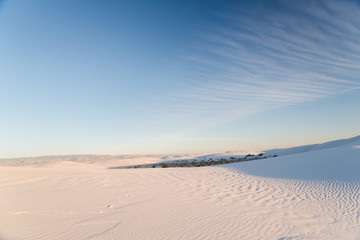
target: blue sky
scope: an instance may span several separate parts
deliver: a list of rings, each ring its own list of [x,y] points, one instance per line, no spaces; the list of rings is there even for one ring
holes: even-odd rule
[[[286,147],[360,135],[360,5],[358,1],[284,1],[82,1],[21,0],[17,1],[0,1],[0,158],[61,154],[128,154],[216,152]]]

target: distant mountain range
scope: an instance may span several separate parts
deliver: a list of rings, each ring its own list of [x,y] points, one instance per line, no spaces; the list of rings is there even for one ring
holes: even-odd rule
[[[234,154],[230,152],[230,153],[201,154],[194,155],[190,154],[174,155],[160,154],[138,155],[93,155],[89,154],[79,155],[68,155],[46,156],[30,157],[14,158],[0,159],[0,165],[7,166],[15,166],[38,165],[48,163],[64,161],[68,161],[80,163],[88,163],[117,161],[142,158],[146,158],[159,159],[159,162],[164,161],[169,161],[183,159],[198,159],[221,158],[239,157],[245,155],[238,154]],[[272,156],[274,155],[281,156],[306,152],[319,150],[335,148],[353,146],[360,146],[360,135],[352,138],[331,141],[319,144],[307,145],[282,149],[274,149],[263,151],[265,156]]]

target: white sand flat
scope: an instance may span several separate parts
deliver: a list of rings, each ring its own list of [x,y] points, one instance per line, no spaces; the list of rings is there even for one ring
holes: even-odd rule
[[[212,167],[159,169],[108,169],[101,165],[69,162],[62,162],[47,164],[37,167],[0,167],[0,239],[167,239],[360,239],[360,233],[360,149],[356,147],[359,143],[339,147],[248,162]]]

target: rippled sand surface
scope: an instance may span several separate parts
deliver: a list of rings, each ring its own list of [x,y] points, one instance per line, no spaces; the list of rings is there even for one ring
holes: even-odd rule
[[[359,174],[360,148],[348,148],[330,149],[242,163],[212,167],[195,168],[153,169],[107,169],[100,165],[69,162],[59,162],[41,166],[13,167],[0,167],[0,239],[159,239],[360,239],[360,233],[360,187]]]

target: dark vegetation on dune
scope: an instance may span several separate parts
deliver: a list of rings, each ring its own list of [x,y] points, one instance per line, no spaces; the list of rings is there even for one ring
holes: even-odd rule
[[[259,153],[261,154],[255,155],[249,154],[243,157],[235,157],[215,159],[210,158],[208,159],[201,160],[197,159],[187,160],[179,160],[171,162],[163,162],[152,164],[146,164],[126,166],[115,167],[111,167],[108,169],[117,169],[140,168],[164,168],[187,167],[198,167],[218,165],[235,163],[240,162],[252,161],[254,160],[265,159],[271,157],[277,157],[277,155],[267,156],[266,157],[263,153]]]

